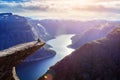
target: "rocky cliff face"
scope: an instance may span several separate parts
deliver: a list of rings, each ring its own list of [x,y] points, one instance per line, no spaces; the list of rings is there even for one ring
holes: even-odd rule
[[[1,50],[11,47],[11,46],[25,42],[33,41],[34,39],[34,35],[32,31],[30,26],[25,18],[17,15],[13,15],[12,13],[3,13],[5,14],[1,14],[0,17],[0,50]]]
[[[0,15],[0,50],[2,50],[18,44],[27,42],[37,40],[37,38],[39,38],[43,40],[46,38],[46,40],[48,36],[43,27],[39,27],[38,25],[37,28],[35,28],[36,26],[32,25],[31,26],[30,22],[28,22],[26,18],[21,16],[15,15],[11,13],[3,13],[1,14]],[[27,57],[27,61],[32,61],[37,58],[39,61],[39,58],[42,59],[47,56],[47,57],[52,55],[53,57],[55,54],[55,52],[45,47],[44,47],[40,49],[29,57],[28,59]],[[41,37],[42,34],[45,37]]]
[[[36,37],[38,37],[42,39],[43,41],[47,41],[53,38],[53,36],[52,36],[48,33],[43,25],[41,25],[40,20],[36,20],[28,18],[29,19],[27,19],[30,25],[33,26],[32,29],[32,30],[34,33],[35,35],[36,33]]]
[[[40,79],[41,80],[46,80],[45,78],[46,76],[54,78],[54,80],[119,80],[120,78],[120,28],[115,28],[117,29],[113,29],[105,38],[98,40],[93,41],[85,44],[81,47],[77,49],[73,53],[69,55],[59,62],[50,68],[45,77]]]
[[[35,41],[31,42],[20,44],[4,50],[2,51],[0,51],[0,80],[15,80],[15,75],[12,75],[16,73],[14,72],[16,71],[12,72],[13,67],[14,67],[20,63],[29,55],[33,53],[44,45],[44,43],[42,42],[38,42]]]

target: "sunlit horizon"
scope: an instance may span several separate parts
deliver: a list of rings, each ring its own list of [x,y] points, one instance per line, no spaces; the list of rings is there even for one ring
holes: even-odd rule
[[[79,20],[94,20],[98,19],[111,20],[119,20],[120,18],[120,13],[119,15],[120,9],[120,5],[119,7],[120,1],[118,0],[1,0],[0,3],[1,3],[0,6],[1,9],[0,10],[1,14],[3,12],[11,12],[18,15],[29,17],[36,19],[62,19]]]

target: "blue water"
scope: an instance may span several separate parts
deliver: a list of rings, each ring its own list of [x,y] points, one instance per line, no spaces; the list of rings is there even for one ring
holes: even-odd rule
[[[56,51],[57,52],[56,56],[55,56],[51,58],[40,61],[32,62],[24,63],[20,64],[16,69],[18,77],[19,75],[20,80],[35,80],[39,77],[43,75],[49,68],[49,67],[53,65],[57,62],[64,58],[65,56],[69,54],[73,51],[75,50],[67,47],[67,46],[71,44],[71,37],[74,35],[59,35],[61,36],[57,36],[56,38],[51,40],[46,43],[49,44],[54,47],[52,49]]]

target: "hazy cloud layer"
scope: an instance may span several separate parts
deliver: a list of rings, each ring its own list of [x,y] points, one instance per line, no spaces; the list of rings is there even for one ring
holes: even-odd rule
[[[47,13],[45,14],[50,13],[48,14],[57,13],[62,14],[66,13],[64,14],[68,13],[72,15],[72,13],[77,11],[78,12],[84,11],[93,12],[109,13],[113,13],[117,15],[120,13],[120,1],[118,0],[87,0],[91,2],[86,4],[87,5],[82,5],[78,3],[80,2],[72,2],[75,0],[71,1],[73,0],[1,0],[0,3],[0,12],[9,12],[20,13],[24,13],[28,12],[32,14],[34,12],[36,12],[36,14],[43,12],[41,13]]]
[[[88,11],[93,12],[93,11],[97,12],[101,12],[105,13],[103,12],[114,13],[120,13],[120,5],[109,6],[99,5],[87,5],[89,6],[79,7],[77,6],[73,8],[74,10],[81,11]]]
[[[0,1],[7,2],[22,2],[31,1],[29,0],[0,0]]]
[[[7,2],[2,2],[0,3],[0,7],[3,11],[5,8],[6,11],[10,11],[9,10],[14,12],[15,10],[19,11],[17,10],[22,11],[47,11],[49,7],[48,5],[39,4],[32,2],[22,2],[18,3],[14,2],[9,3]]]

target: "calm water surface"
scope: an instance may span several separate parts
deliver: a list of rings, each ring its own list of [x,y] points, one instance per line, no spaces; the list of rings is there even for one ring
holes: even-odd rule
[[[19,76],[20,80],[35,80],[39,77],[43,75],[49,68],[49,67],[53,65],[57,62],[64,58],[65,56],[69,54],[73,51],[75,50],[67,47],[67,46],[71,44],[71,37],[75,35],[61,35],[59,36],[58,36],[54,39],[48,41],[47,44],[51,44],[50,45],[54,47],[52,48],[50,48],[57,52],[56,56],[55,56],[51,58],[40,61],[33,62],[23,63],[21,64],[16,68],[18,76]]]

